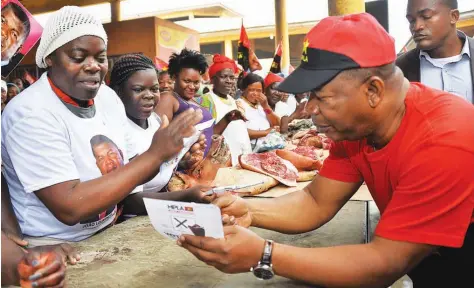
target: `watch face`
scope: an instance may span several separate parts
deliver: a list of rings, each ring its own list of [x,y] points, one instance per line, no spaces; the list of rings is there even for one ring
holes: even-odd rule
[[[271,279],[274,275],[273,271],[271,267],[267,265],[262,265],[257,267],[253,270],[254,275],[259,279],[264,280],[266,280]]]

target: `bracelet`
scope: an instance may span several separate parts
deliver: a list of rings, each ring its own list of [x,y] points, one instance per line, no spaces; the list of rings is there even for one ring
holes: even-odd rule
[[[264,110],[265,114],[271,114],[273,112],[272,109],[269,108],[265,108]]]

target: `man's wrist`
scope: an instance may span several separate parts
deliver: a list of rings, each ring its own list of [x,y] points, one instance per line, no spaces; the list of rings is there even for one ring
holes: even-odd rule
[[[246,201],[248,209],[248,212],[250,216],[251,221],[250,226],[256,226],[256,221],[254,213],[255,210],[252,204],[253,201],[249,200],[243,200]]]

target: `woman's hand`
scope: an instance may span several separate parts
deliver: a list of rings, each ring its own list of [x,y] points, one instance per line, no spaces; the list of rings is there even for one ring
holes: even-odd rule
[[[261,93],[257,96],[257,100],[262,107],[262,108],[267,109],[271,109],[271,107],[269,106],[267,97],[262,93]]]
[[[192,136],[196,131],[194,127],[203,118],[201,110],[188,109],[188,110],[175,117],[171,123],[169,123],[168,118],[164,115],[162,120],[163,122],[161,126],[154,135],[149,151],[151,151],[151,155],[158,155],[162,161],[166,161],[177,154],[183,147],[183,139]]]
[[[197,142],[191,146],[190,150],[185,154],[181,160],[180,159],[179,167],[184,170],[189,170],[194,168],[198,163],[204,159],[204,152],[207,146],[206,142],[206,138],[204,134],[201,134]]]

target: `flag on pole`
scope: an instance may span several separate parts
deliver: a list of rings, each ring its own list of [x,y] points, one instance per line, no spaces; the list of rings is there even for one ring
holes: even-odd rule
[[[249,58],[250,42],[247,35],[245,28],[243,24],[243,19],[242,22],[240,36],[238,43],[238,50],[237,59],[238,63],[242,66],[244,72],[248,71],[250,67]]]
[[[270,72],[277,74],[277,73],[281,73],[281,65],[282,47],[282,42],[281,40],[277,47],[276,52],[274,56],[273,61],[271,65]]]

